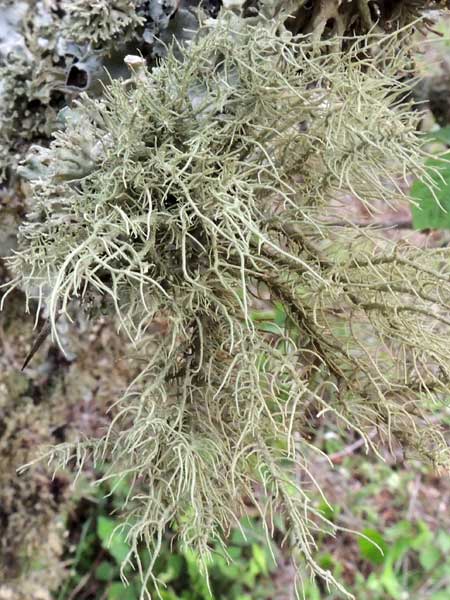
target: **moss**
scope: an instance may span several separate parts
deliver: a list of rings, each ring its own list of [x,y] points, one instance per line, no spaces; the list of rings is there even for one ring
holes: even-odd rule
[[[53,472],[41,464],[19,475],[17,471],[22,465],[31,461],[48,445],[76,439],[82,430],[89,436],[99,436],[103,434],[109,422],[104,413],[111,407],[113,393],[122,387],[131,376],[129,366],[122,362],[112,369],[123,349],[123,342],[107,329],[106,322],[100,322],[88,330],[85,324],[72,325],[70,340],[66,347],[67,356],[72,356],[72,363],[47,342],[35,358],[33,366],[21,373],[20,368],[35,335],[32,315],[24,315],[24,296],[16,290],[1,315],[0,324],[0,600],[48,600],[67,575],[66,567],[62,562],[65,539],[64,519],[71,505],[69,485],[74,479],[69,473],[59,473],[53,478]],[[4,264],[0,262],[1,283],[6,279]],[[67,335],[67,322],[60,325],[62,336]],[[79,360],[73,361],[74,355],[79,355]]]

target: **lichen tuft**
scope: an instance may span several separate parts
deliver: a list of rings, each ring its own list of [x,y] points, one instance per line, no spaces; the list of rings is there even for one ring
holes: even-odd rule
[[[243,512],[247,497],[260,509],[270,537],[273,512],[282,509],[287,516],[287,532],[301,576],[303,565],[347,593],[312,557],[317,530],[338,531],[315,507],[313,495],[295,481],[294,473],[315,484],[306,457],[313,447],[307,434],[310,414],[331,415],[346,429],[356,430],[374,452],[373,428],[389,440],[394,437],[441,468],[449,465],[449,451],[438,428],[427,423],[429,401],[441,401],[449,383],[450,351],[448,347],[450,291],[447,250],[424,251],[384,240],[373,232],[328,224],[325,215],[331,199],[346,190],[360,199],[369,210],[380,197],[393,204],[402,193],[398,182],[409,169],[420,174],[421,150],[416,134],[417,116],[401,103],[405,88],[394,76],[404,65],[394,34],[355,38],[345,51],[330,52],[329,43],[306,36],[293,37],[277,22],[253,24],[225,15],[198,36],[180,61],[172,51],[159,67],[123,82],[113,81],[101,99],[82,98],[64,131],[57,134],[49,149],[35,149],[23,173],[33,180],[33,212],[21,229],[21,249],[9,262],[15,281],[42,303],[47,302],[56,340],[58,314],[69,315],[74,299],[93,315],[100,310],[115,315],[119,327],[135,346],[142,368],[117,406],[117,412],[105,438],[49,449],[49,456],[62,465],[109,459],[112,476],[131,476],[128,533],[135,546],[144,539],[156,561],[165,527],[174,526],[182,543],[195,548],[202,562],[208,559],[212,539],[221,541]],[[285,315],[270,337],[252,316],[255,299],[263,290]],[[153,561],[146,572],[135,557],[144,579],[152,576]],[[164,336],[151,325],[157,320],[166,324]]]

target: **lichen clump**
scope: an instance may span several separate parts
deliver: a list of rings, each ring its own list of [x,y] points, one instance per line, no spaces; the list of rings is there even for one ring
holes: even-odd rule
[[[145,3],[132,0],[115,0],[111,1],[99,0],[90,1],[82,0],[71,0],[62,3],[62,9],[65,14],[63,22],[63,30],[68,38],[78,43],[95,45],[106,43],[110,43],[119,36],[123,38],[130,35],[130,31],[142,26],[144,22],[144,16],[140,17],[137,12],[138,5]]]
[[[292,37],[278,21],[253,25],[229,16],[209,25],[178,61],[173,52],[151,73],[139,68],[128,82],[114,81],[98,101],[84,97],[48,149],[35,149],[23,174],[33,179],[33,212],[21,229],[21,250],[9,262],[15,281],[48,308],[56,341],[58,315],[70,315],[72,301],[79,301],[91,315],[103,312],[115,315],[119,328],[131,339],[142,368],[117,406],[117,414],[104,438],[51,448],[50,455],[61,464],[109,459],[112,476],[131,477],[128,532],[134,544],[145,540],[155,561],[166,526],[173,526],[182,542],[196,549],[201,560],[207,560],[211,540],[223,541],[230,526],[236,525],[249,497],[262,514],[270,537],[273,513],[281,509],[287,517],[287,541],[301,551],[299,578],[305,561],[313,572],[341,587],[313,558],[315,530],[337,531],[315,507],[312,495],[296,482],[295,473],[314,482],[308,466],[310,415],[330,415],[346,429],[355,429],[376,450],[371,431],[375,426],[381,437],[400,439],[406,448],[447,467],[449,452],[437,427],[425,423],[429,402],[439,400],[447,388],[450,363],[448,344],[450,291],[445,249],[427,252],[377,238],[375,233],[327,224],[325,214],[331,198],[346,190],[368,206],[381,197],[394,204],[401,192],[398,182],[409,169],[420,171],[420,145],[416,138],[417,117],[401,101],[405,89],[394,77],[403,66],[395,36],[356,37],[344,52],[326,52],[330,45],[304,36]],[[278,331],[269,337],[251,312],[262,295],[280,308]],[[152,577],[152,563],[146,572],[134,556],[144,577]],[[165,322],[164,334],[151,325]]]
[[[150,56],[161,56],[165,51],[163,43],[155,44],[155,35],[168,41],[175,33],[180,40],[184,37],[183,28],[196,29],[196,20],[183,3],[172,0],[161,2],[142,0],[63,0],[57,3],[40,0],[22,0],[15,2],[0,0],[0,183],[15,184],[17,166],[24,157],[32,143],[46,144],[55,130],[62,125],[57,113],[82,91],[89,90],[93,96],[101,92],[100,81],[106,77],[105,69],[119,77],[124,70],[122,58],[130,48]],[[171,33],[163,33],[171,25]]]

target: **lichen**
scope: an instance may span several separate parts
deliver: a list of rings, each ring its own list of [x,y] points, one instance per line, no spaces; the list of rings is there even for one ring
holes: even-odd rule
[[[45,144],[53,131],[61,126],[56,114],[81,92],[88,90],[91,95],[100,95],[107,71],[114,78],[123,76],[122,59],[127,52],[139,53],[149,60],[166,56],[167,48],[173,41],[188,44],[205,17],[218,15],[222,10],[220,1],[195,2],[172,0],[64,0],[57,5],[43,0],[14,2],[3,0],[0,18],[0,181],[8,181],[16,176],[16,170],[32,143]],[[331,45],[342,36],[362,35],[370,31],[388,32],[400,30],[417,19],[426,7],[448,6],[447,2],[411,0],[394,2],[358,0],[343,3],[335,0],[325,0],[318,2],[267,0],[252,2],[240,0],[225,3],[225,9],[232,9],[243,19],[251,23],[276,18],[283,11],[286,15],[286,26],[293,33],[311,34],[315,40],[328,39]]]
[[[122,58],[126,53],[128,44],[135,51],[161,55],[166,51],[162,42],[155,39],[155,35],[168,42],[175,33],[181,41],[183,27],[196,28],[197,22],[193,15],[188,19],[189,12],[183,3],[173,2],[118,0],[114,2],[99,0],[88,2],[84,0],[61,2],[57,10],[52,4],[41,0],[34,2],[6,3],[0,16],[0,181],[8,182],[16,176],[16,169],[32,143],[45,144],[54,130],[62,126],[57,114],[82,91],[89,90],[93,96],[101,92],[101,81],[106,78],[106,69],[112,77],[122,76]],[[170,28],[170,33],[162,34]]]
[[[345,591],[313,558],[314,532],[323,529],[335,535],[337,528],[314,509],[311,496],[292,479],[295,472],[314,482],[304,457],[310,446],[306,432],[310,413],[331,414],[347,429],[355,429],[365,440],[367,449],[377,450],[371,431],[376,426],[381,438],[401,440],[405,447],[443,468],[449,465],[449,451],[438,427],[426,422],[429,400],[441,401],[447,390],[450,365],[448,308],[450,291],[445,249],[426,252],[376,237],[375,233],[327,224],[323,214],[332,198],[346,190],[360,199],[368,209],[380,197],[393,204],[403,194],[397,182],[410,170],[422,177],[420,142],[416,136],[417,116],[402,101],[405,89],[395,76],[410,59],[398,51],[398,36],[378,33],[353,40],[345,48],[329,52],[329,41],[288,33],[285,15],[255,23],[228,12],[219,20],[209,22],[179,61],[174,52],[149,73],[139,68],[128,82],[113,81],[100,99],[82,98],[63,132],[57,134],[49,149],[35,148],[23,173],[33,180],[33,211],[21,229],[21,251],[9,261],[16,285],[23,286],[29,296],[47,304],[56,342],[60,341],[56,319],[70,315],[72,303],[78,301],[91,316],[101,312],[114,316],[120,329],[135,347],[140,372],[116,407],[117,413],[105,437],[51,448],[48,455],[62,465],[109,458],[112,476],[132,475],[128,535],[135,546],[144,539],[156,560],[165,526],[175,527],[182,543],[195,548],[202,562],[208,559],[211,539],[222,541],[229,526],[237,524],[247,498],[251,498],[270,527],[271,514],[282,509],[288,518],[287,539],[303,558],[296,556],[300,578],[304,566]],[[286,313],[277,335],[269,338],[251,319],[253,300],[262,290]],[[155,319],[167,323],[164,336],[152,328]],[[135,557],[144,579],[152,576],[152,564],[146,572]],[[255,482],[264,492],[255,494]]]
[[[91,44],[95,47],[101,44],[110,43],[114,40],[121,44],[132,36],[135,29],[143,25],[145,17],[138,15],[138,7],[145,2],[133,0],[96,0],[92,1],[84,0],[70,0],[61,2],[61,9],[64,13],[62,24],[62,31],[65,37],[81,44]]]

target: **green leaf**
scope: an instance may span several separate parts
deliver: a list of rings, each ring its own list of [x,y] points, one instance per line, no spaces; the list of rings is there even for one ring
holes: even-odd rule
[[[252,547],[253,560],[258,567],[260,573],[263,573],[264,575],[268,575],[268,568],[265,551],[257,544],[253,544]]]
[[[386,562],[389,562],[391,565],[402,558],[412,547],[412,538],[401,538],[392,544],[389,548],[389,550],[386,558]]]
[[[126,586],[120,582],[114,582],[108,589],[107,600],[137,600],[138,597],[134,590],[132,586]]]
[[[225,558],[220,556],[215,556],[214,566],[220,573],[220,577],[224,579],[232,581],[236,581],[240,577],[242,570],[243,566],[234,562],[228,562]]]
[[[371,573],[366,580],[361,573],[357,572],[356,574],[356,582],[360,587],[364,587],[364,589],[369,590],[373,592],[380,592],[384,590],[383,585],[378,574]]]
[[[436,141],[438,141],[444,144],[450,145],[450,126],[446,126],[439,129],[435,131],[429,132],[428,137]]]
[[[406,537],[410,538],[410,537],[414,536],[414,530],[411,522],[407,520],[400,520],[390,527],[388,529],[386,532],[388,539],[393,540],[402,537],[402,538]]]
[[[388,565],[384,570],[381,576],[380,580],[383,585],[385,589],[392,598],[401,600],[400,599],[402,596],[402,587],[399,582],[397,578],[391,565]]]
[[[109,552],[119,565],[124,561],[130,551],[130,547],[125,538],[122,531],[116,529],[118,524],[115,520],[103,516],[99,516],[97,522],[97,533],[101,541],[102,547]]]
[[[232,544],[239,546],[249,546],[255,543],[264,542],[266,538],[262,525],[250,517],[246,516],[240,520],[241,527],[237,527],[232,531],[230,540]]]
[[[448,554],[450,551],[450,534],[443,530],[439,530],[437,534],[437,543],[443,553]]]
[[[275,319],[276,314],[274,310],[255,310],[251,312],[251,317],[253,321],[271,321]]]
[[[304,584],[304,597],[308,600],[321,600],[322,596],[319,589],[318,588],[314,582],[309,581],[305,581]]]
[[[448,591],[439,591],[431,596],[430,599],[431,600],[448,600],[449,598],[449,596]]]
[[[419,533],[415,536],[411,543],[411,547],[415,550],[420,551],[425,547],[428,547],[432,542],[434,537],[433,534],[427,525],[423,522],[419,522],[418,525],[419,529]]]
[[[331,553],[325,553],[320,556],[319,555],[318,561],[321,567],[326,570],[333,570],[335,566],[335,561]]]
[[[339,512],[334,509],[336,508],[325,502],[324,501],[319,504],[318,509],[323,516],[325,518],[330,521],[334,521],[336,518]]]
[[[264,332],[271,333],[277,335],[282,335],[283,333],[283,328],[278,325],[274,322],[270,321],[260,321],[262,322],[257,322],[256,327],[259,330]]]
[[[180,597],[170,590],[160,590],[161,598],[163,600],[180,600]]]
[[[192,590],[198,594],[202,600],[214,600],[209,590],[206,578],[202,572],[200,571],[198,557],[192,550],[186,549],[184,551],[184,555],[187,565],[188,572]]]
[[[434,546],[426,546],[419,552],[419,560],[421,564],[425,571],[429,571],[433,569],[437,565],[441,559],[441,554],[438,548]]]
[[[283,305],[279,302],[275,302],[275,313],[274,318],[275,322],[278,326],[282,327],[285,325],[287,317],[286,312]]]
[[[117,573],[117,568],[111,563],[107,561],[102,561],[97,567],[95,571],[95,577],[98,581],[109,582],[114,578]]]
[[[375,564],[383,564],[387,550],[387,546],[383,538],[376,530],[370,529],[366,529],[362,533],[365,537],[358,537],[358,543],[361,555],[365,559]]]
[[[178,554],[171,554],[168,560],[166,567],[164,571],[158,575],[158,579],[165,583],[171,582],[179,577],[183,569],[183,563],[184,565],[183,557]]]
[[[241,548],[237,546],[230,546],[228,549],[228,553],[230,558],[235,561],[239,560],[241,558],[242,554],[242,548]]]
[[[425,165],[429,176],[434,184],[432,188],[427,184],[419,180],[415,181],[412,186],[410,194],[415,202],[411,207],[413,219],[413,224],[414,228],[419,230],[426,229],[450,229],[450,164],[437,157],[426,161]],[[445,156],[448,161],[450,154],[446,152]]]

